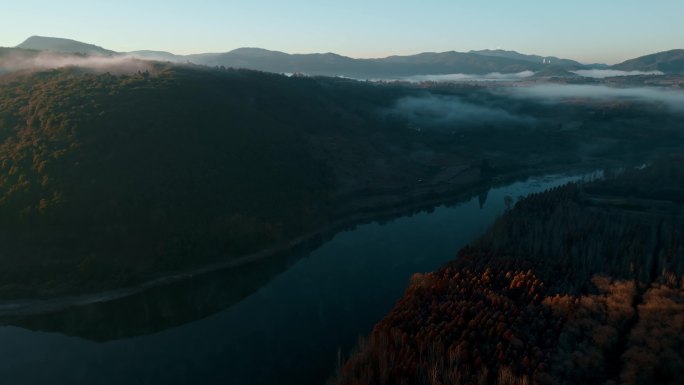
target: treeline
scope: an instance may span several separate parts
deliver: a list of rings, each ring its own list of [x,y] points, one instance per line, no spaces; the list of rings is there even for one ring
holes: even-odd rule
[[[671,156],[643,170],[633,169],[612,177],[587,184],[571,184],[539,194],[535,194],[519,202],[514,209],[497,221],[489,232],[477,242],[477,247],[498,254],[524,255],[528,260],[550,262],[568,269],[568,277],[556,282],[557,290],[564,291],[563,285],[575,286],[575,282],[585,282],[595,274],[602,274],[617,278],[637,279],[643,282],[651,282],[661,275],[670,273],[680,277],[684,272],[684,223],[682,197],[677,192],[684,188],[684,173],[681,169],[684,159],[680,156]]]
[[[641,192],[680,188],[679,178],[663,169],[681,169],[681,158],[673,157],[643,170],[627,172],[607,180],[561,187],[521,200],[480,240],[460,251],[455,260],[436,272],[414,275],[403,297],[341,368],[332,384],[599,384],[614,383],[637,384],[677,384],[684,365],[684,320],[682,316],[684,292],[682,241],[684,234],[678,213],[666,215],[643,208],[603,206],[585,201],[587,192],[614,191],[611,185],[639,185],[667,175],[673,176],[666,185],[642,187]],[[654,198],[644,192],[643,199]]]

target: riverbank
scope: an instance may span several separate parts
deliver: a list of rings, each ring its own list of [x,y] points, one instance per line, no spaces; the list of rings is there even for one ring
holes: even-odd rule
[[[466,184],[445,183],[440,185],[420,185],[413,191],[402,196],[396,195],[374,196],[361,201],[353,202],[354,211],[347,209],[345,217],[334,222],[321,229],[305,234],[286,243],[238,258],[220,261],[185,271],[171,273],[128,287],[102,291],[80,295],[63,296],[45,299],[0,300],[0,319],[6,319],[54,312],[72,307],[83,306],[120,299],[141,293],[147,290],[175,283],[206,274],[247,265],[280,254],[303,248],[310,250],[323,243],[339,232],[363,223],[377,220],[390,219],[394,217],[424,210],[443,204],[454,203],[486,191],[496,186],[537,175],[551,174],[561,172],[559,167],[539,167],[533,170],[523,170],[496,177],[489,181]],[[598,169],[599,164],[588,164],[575,169],[575,174],[587,172]]]

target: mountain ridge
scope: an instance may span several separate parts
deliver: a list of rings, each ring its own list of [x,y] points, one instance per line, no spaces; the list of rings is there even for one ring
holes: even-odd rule
[[[408,55],[394,55],[378,58],[355,58],[331,52],[321,53],[289,53],[256,47],[241,47],[225,52],[203,53],[184,55],[178,55],[170,52],[153,50],[142,50],[126,52],[116,52],[96,45],[69,39],[39,36],[32,36],[14,48],[63,53],[99,56],[132,57],[144,60],[163,61],[177,63],[190,63],[208,66],[242,68],[279,73],[301,73],[324,76],[340,76],[364,79],[390,79],[418,75],[442,75],[458,73],[481,75],[494,72],[505,73],[514,73],[526,71],[549,71],[548,65],[558,70],[571,71],[583,69],[612,69],[628,71],[661,71],[667,73],[684,73],[684,49],[676,49],[642,56],[613,65],[599,64],[585,64],[570,59],[521,53],[516,51],[496,49],[473,50],[466,52],[451,51],[439,52],[424,52]]]
[[[393,55],[381,58],[354,58],[331,52],[295,54],[255,47],[242,47],[225,52],[179,55],[164,51],[142,50],[127,52],[119,52],[108,50],[99,46],[68,39],[32,36],[15,48],[40,50],[63,53],[121,56],[130,56],[146,60],[166,61],[180,63],[190,62],[201,65],[256,69],[269,72],[292,73],[300,72],[313,75],[334,76],[344,76],[360,78],[374,78],[397,77],[424,74],[438,74],[461,73],[486,74],[492,72],[518,72],[543,69],[544,63],[534,55],[526,55],[515,52],[513,56],[498,56],[467,52],[448,51],[442,52],[426,52],[410,55]],[[583,68],[580,63],[567,59],[559,59],[560,64],[579,68]]]
[[[629,71],[652,71],[673,72],[684,73],[684,49],[674,49],[641,56],[633,59],[627,60],[612,67],[614,69]]]
[[[564,59],[553,56],[544,56],[523,54],[513,50],[508,50],[496,49],[494,50],[487,49],[483,50],[472,50],[468,52],[485,56],[515,58],[516,59],[539,63],[540,61],[544,64],[550,64],[566,66],[585,66],[587,65],[570,59]]]

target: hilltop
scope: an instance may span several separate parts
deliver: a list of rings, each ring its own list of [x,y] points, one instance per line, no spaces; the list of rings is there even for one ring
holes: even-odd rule
[[[48,51],[64,53],[74,53],[88,55],[96,55],[107,56],[117,54],[114,51],[108,50],[96,45],[81,42],[74,40],[61,38],[38,36],[31,36],[23,42],[16,46],[18,48],[30,50]]]

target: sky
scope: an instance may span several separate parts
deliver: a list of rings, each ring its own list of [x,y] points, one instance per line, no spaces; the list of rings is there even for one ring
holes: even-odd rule
[[[642,55],[677,48],[684,48],[684,0],[584,0],[562,1],[536,0],[345,0],[288,0],[201,0],[185,1],[163,0],[0,0],[0,46],[15,46],[32,35],[63,37],[94,44],[116,51],[128,51],[145,49],[160,50],[181,54],[228,51],[240,47],[257,47],[293,53],[332,52],[353,57],[381,57],[425,52],[462,51],[498,48],[542,55],[570,58],[586,63],[601,62],[611,64]]]

